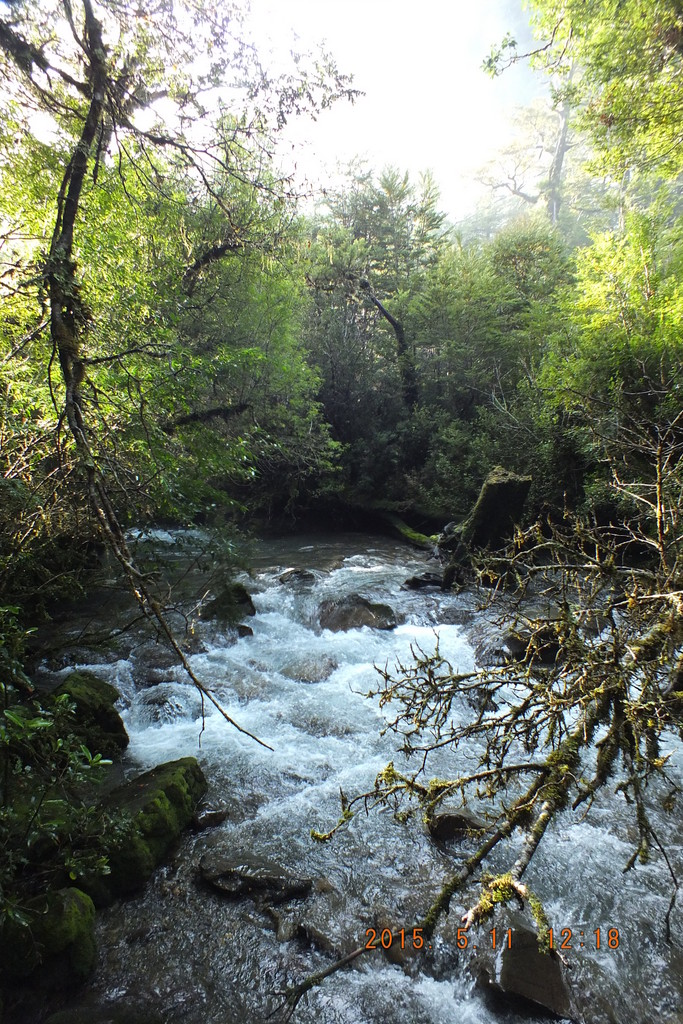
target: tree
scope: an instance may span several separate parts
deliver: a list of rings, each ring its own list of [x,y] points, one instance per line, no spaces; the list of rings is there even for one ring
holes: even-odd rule
[[[415,184],[391,167],[375,178],[370,173],[352,168],[350,179],[340,193],[327,200],[329,212],[314,221],[309,275],[313,304],[307,335],[311,356],[322,377],[321,399],[336,440],[352,445],[347,462],[350,477],[366,500],[381,480],[397,491],[403,464],[415,460],[405,430],[420,399],[419,341],[415,328],[415,308],[427,274],[447,248],[443,216],[438,210],[438,194],[428,174]]]
[[[678,0],[664,0],[626,5],[617,0],[567,0],[535,0],[530,4],[535,31],[541,42],[532,55],[537,65],[564,80],[561,89],[581,110],[581,118],[597,151],[596,166],[609,173],[617,184],[634,175],[677,177],[681,169],[681,118],[683,39],[683,16]],[[501,46],[495,48],[485,65],[495,73],[512,60],[520,59],[515,40],[508,36]]]
[[[214,700],[195,676],[166,622],[158,598],[131,558],[109,480],[117,480],[104,406],[120,401],[99,386],[114,367],[114,381],[127,356],[158,357],[166,348],[163,330],[141,344],[127,342],[135,330],[123,329],[123,345],[96,321],[99,276],[94,266],[81,263],[89,251],[78,241],[89,223],[91,240],[106,223],[95,219],[107,209],[102,192],[115,187],[136,207],[136,200],[149,212],[154,199],[168,212],[188,191],[174,194],[173,185],[184,177],[197,195],[209,196],[222,216],[214,219],[214,233],[175,274],[189,286],[219,259],[262,241],[241,235],[222,190],[226,181],[235,181],[286,201],[288,183],[259,176],[277,131],[293,114],[328,104],[338,94],[354,95],[328,58],[275,82],[259,63],[252,49],[240,40],[239,6],[192,4],[180,9],[161,2],[141,7],[47,0],[40,5],[13,1],[0,25],[3,89],[0,101],[7,118],[0,142],[7,165],[11,166],[16,137],[34,165],[41,154],[48,157],[42,196],[44,251],[15,249],[3,278],[4,297],[11,303],[8,361],[30,355],[42,368],[42,381],[58,414],[51,476],[77,496],[85,495],[89,509],[148,617],[157,624],[204,697]],[[212,91],[217,108],[226,102],[229,87],[241,98],[240,105],[211,124],[203,97]],[[127,395],[145,427],[143,412],[147,398],[140,373],[131,375]],[[155,321],[159,306],[135,302],[138,338],[146,336],[147,320]],[[21,235],[24,210],[8,210],[7,238]],[[29,476],[15,460],[6,474],[27,486]],[[40,144],[33,130],[37,118],[51,140]],[[197,52],[209,55],[202,71],[197,63]],[[171,109],[164,121],[158,112],[161,102]],[[166,306],[166,329],[177,324]],[[52,373],[59,366],[59,384]],[[41,375],[34,361],[32,373]]]
[[[557,224],[563,193],[565,159],[570,149],[570,104],[565,100],[560,108],[550,108],[544,103],[538,103],[528,108],[518,117],[519,137],[496,159],[496,166],[488,169],[479,179],[492,190],[505,190],[525,204],[533,206],[542,202],[551,224]]]

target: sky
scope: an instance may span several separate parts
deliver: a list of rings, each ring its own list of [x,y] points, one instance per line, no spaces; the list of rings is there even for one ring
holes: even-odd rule
[[[342,71],[354,75],[354,86],[365,93],[353,105],[341,100],[314,122],[306,118],[290,128],[287,138],[288,159],[295,158],[300,175],[315,183],[330,183],[337,167],[360,155],[377,171],[390,164],[416,177],[422,171],[431,170],[441,191],[441,207],[454,221],[471,212],[483,190],[475,181],[477,171],[510,139],[512,113],[545,93],[545,79],[519,64],[493,80],[481,69],[484,58],[509,30],[524,48],[532,38],[521,0],[421,0],[417,3],[384,0],[251,0],[251,22],[259,52],[277,64],[293,48],[306,50],[323,41]]]

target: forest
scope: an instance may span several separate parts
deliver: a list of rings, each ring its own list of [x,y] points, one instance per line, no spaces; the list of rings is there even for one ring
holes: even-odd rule
[[[496,817],[497,828],[424,908],[424,933],[430,935],[456,895],[477,874],[464,919],[467,930],[507,901],[527,902],[547,948],[548,920],[521,879],[553,819],[612,785],[632,807],[636,831],[631,867],[657,852],[669,864],[673,893],[665,924],[668,938],[678,883],[666,850],[676,839],[678,785],[666,751],[683,724],[683,13],[680,0],[529,0],[536,48],[522,54],[510,35],[493,47],[485,68],[493,76],[524,59],[550,80],[551,102],[521,111],[518,140],[483,174],[492,198],[458,224],[448,222],[433,175],[351,161],[340,184],[315,197],[300,194],[277,156],[278,137],[290,122],[357,99],[353,80],[328,53],[293,57],[291,69],[275,75],[245,38],[242,4],[155,0],[1,0],[0,7],[0,601],[2,930],[32,968],[42,960],[31,924],[41,892],[111,871],[112,852],[98,843],[103,814],[78,795],[112,752],[74,734],[69,696],[48,699],[33,687],[32,639],[70,603],[82,601],[105,564],[210,703],[221,704],[194,670],[164,605],[163,588],[130,548],[132,529],[202,527],[228,538],[285,534],[311,528],[383,530],[391,523],[419,544],[466,518],[495,467],[532,479],[522,518],[503,546],[450,550],[452,586],[523,595],[551,575],[559,612],[529,621],[518,659],[462,676],[437,651],[383,672],[376,694],[395,716],[390,725],[419,756],[481,738],[486,754],[470,774],[442,780],[385,768],[369,793],[342,795],[342,818],[315,837],[337,843],[359,809],[414,800],[432,817],[455,792],[483,789],[495,800],[515,779],[516,797]],[[450,704],[464,686],[499,697],[514,676],[524,691],[503,715],[478,714],[465,726],[452,724]],[[492,877],[477,872],[513,833],[525,843]],[[658,779],[666,790],[672,830],[665,836],[650,815]],[[535,664],[549,643],[559,652],[540,682]],[[588,635],[584,625],[599,616],[603,628]],[[226,730],[240,721],[223,708]]]

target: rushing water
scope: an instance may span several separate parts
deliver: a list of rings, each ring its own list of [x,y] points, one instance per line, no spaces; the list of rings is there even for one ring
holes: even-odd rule
[[[210,782],[210,798],[226,802],[230,814],[222,826],[184,838],[171,864],[159,872],[142,897],[111,908],[99,916],[100,968],[79,1005],[97,1020],[97,1007],[121,1007],[166,1024],[257,1024],[277,1006],[276,992],[365,942],[366,928],[386,925],[410,933],[450,873],[462,849],[432,843],[417,817],[401,825],[388,810],[360,816],[325,845],[311,841],[310,828],[328,829],[339,818],[339,789],[349,796],[371,789],[376,775],[390,759],[400,763],[395,736],[381,734],[385,713],[365,694],[378,683],[375,666],[409,660],[412,644],[432,651],[438,634],[441,653],[460,671],[475,667],[475,647],[486,624],[472,596],[406,590],[406,577],[436,568],[424,556],[381,538],[354,537],[263,542],[254,554],[252,573],[243,577],[257,608],[252,635],[236,640],[208,622],[196,628],[190,661],[196,673],[213,688],[229,715],[274,748],[272,753],[234,730],[209,705],[203,725],[198,694],[156,645],[140,642],[91,667],[119,686],[130,738],[129,762],[136,770],[185,755],[197,755]],[[570,813],[553,827],[528,870],[526,881],[543,899],[555,928],[585,933],[585,949],[570,952],[572,980],[586,1024],[673,1024],[681,1021],[681,913],[675,909],[670,923],[676,947],[665,944],[663,922],[672,886],[661,857],[622,876],[635,837],[622,799],[607,793],[586,820]],[[294,1020],[336,1024],[528,1024],[528,1013],[492,1007],[475,988],[467,967],[471,951],[458,954],[453,939],[462,906],[455,900],[450,919],[438,929],[427,957],[402,967],[388,963],[378,950],[361,958],[354,968],[333,974],[298,1007]],[[201,854],[214,847],[259,854],[315,881],[313,894],[271,912],[251,900],[227,901],[198,883],[196,873]],[[393,630],[354,629],[335,633],[318,626],[321,603],[351,594],[390,604],[400,624]],[[661,826],[674,869],[681,873],[681,840],[668,821]],[[310,569],[311,578],[279,580],[285,569]],[[607,928],[619,928],[619,949],[606,949]],[[490,922],[479,931],[479,942],[489,942]],[[588,940],[601,927],[602,949]],[[437,774],[447,771],[449,754],[442,755]],[[171,560],[178,536],[166,536]],[[454,714],[472,713],[465,704]]]

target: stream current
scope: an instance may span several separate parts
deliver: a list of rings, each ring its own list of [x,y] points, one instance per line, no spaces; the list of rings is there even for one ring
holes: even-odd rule
[[[209,801],[226,803],[229,817],[215,829],[188,834],[142,895],[98,914],[99,968],[90,986],[72,1007],[97,1021],[105,1010],[128,1008],[130,1020],[185,1024],[261,1024],[280,1001],[275,994],[366,942],[366,928],[388,927],[409,935],[469,847],[431,841],[418,815],[401,824],[388,809],[358,816],[327,843],[313,842],[310,829],[329,830],[340,815],[340,789],[349,797],[372,788],[376,774],[391,760],[405,768],[396,735],[381,732],[389,711],[364,695],[378,683],[376,667],[409,661],[413,644],[432,652],[438,635],[441,654],[460,672],[474,668],[483,639],[496,631],[472,595],[405,589],[405,578],[438,568],[426,556],[384,538],[350,535],[260,542],[251,559],[252,571],[240,577],[253,597],[257,614],[247,620],[254,634],[237,639],[214,623],[200,621],[192,642],[191,664],[236,722],[275,748],[270,752],[234,730],[207,704],[203,727],[198,694],[159,645],[142,638],[95,657],[83,650],[73,659],[115,683],[122,695],[122,712],[131,740],[126,763],[131,773],[186,755],[197,756],[209,781]],[[672,946],[665,942],[664,918],[671,895],[671,878],[661,857],[622,875],[636,836],[624,798],[605,792],[586,818],[568,811],[548,832],[524,879],[543,901],[556,932],[572,929],[569,975],[584,1024],[680,1024],[683,975],[681,912],[677,907],[671,917]],[[427,955],[403,966],[391,964],[378,949],[330,977],[300,1003],[293,1021],[333,1024],[524,1024],[547,1018],[493,1004],[475,986],[468,967],[473,950],[457,951],[455,930],[468,896],[455,897],[449,917],[438,927]],[[262,856],[315,882],[312,895],[268,910],[250,899],[227,900],[197,881],[197,863],[212,848]],[[399,623],[393,630],[356,628],[335,632],[319,627],[321,604],[353,595],[390,605]],[[679,878],[683,864],[679,818],[662,817],[659,829]],[[477,765],[478,749],[454,755],[446,750],[429,768],[427,778]],[[189,535],[157,533],[167,561],[182,567]],[[491,921],[470,933],[470,943],[491,944]],[[619,929],[619,948],[606,947],[609,928]],[[514,851],[509,847],[491,866],[504,869]],[[306,577],[279,578],[291,568],[309,570]],[[464,701],[453,716],[473,715]],[[599,950],[595,948],[595,930],[604,936]]]

